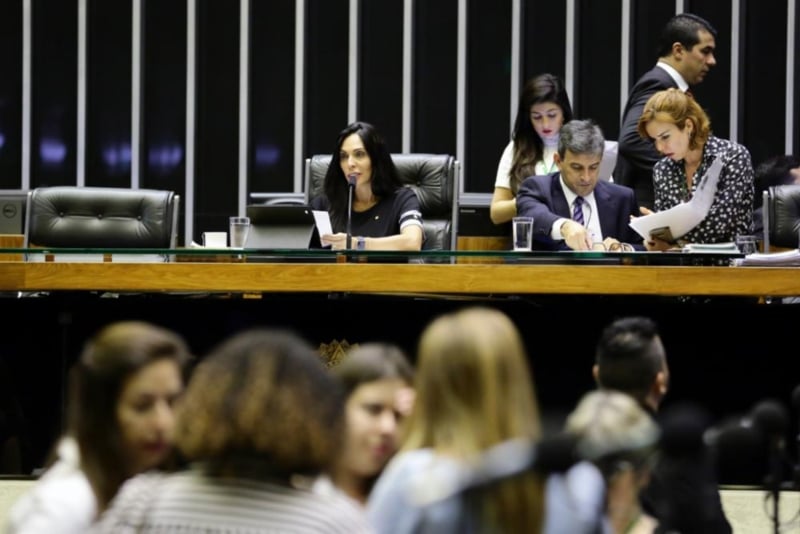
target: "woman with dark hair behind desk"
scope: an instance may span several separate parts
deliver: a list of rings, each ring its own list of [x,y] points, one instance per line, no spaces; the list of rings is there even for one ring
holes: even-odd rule
[[[498,224],[510,221],[517,213],[516,196],[522,181],[529,176],[549,174],[558,170],[554,158],[557,148],[561,126],[573,119],[573,114],[569,98],[563,81],[553,74],[543,73],[526,82],[520,95],[511,140],[504,150],[499,163],[491,205],[490,214],[493,223]]]
[[[334,234],[320,236],[323,245],[330,245],[335,251],[347,248],[348,187],[350,178],[355,181],[352,202],[352,249],[369,250],[421,250],[424,237],[419,201],[413,190],[402,186],[395,166],[382,137],[373,125],[363,122],[353,122],[339,134],[334,152],[324,180],[324,194],[312,200],[311,205],[312,209],[329,211]]]

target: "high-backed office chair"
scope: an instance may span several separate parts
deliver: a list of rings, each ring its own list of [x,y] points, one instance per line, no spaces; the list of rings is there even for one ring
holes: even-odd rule
[[[24,243],[26,247],[101,248],[174,248],[177,243],[177,235],[179,208],[179,196],[172,191],[144,189],[132,189],[100,187],[56,186],[36,188],[30,192],[27,200]]]
[[[763,252],[769,252],[770,247],[791,248],[797,248],[799,242],[800,222],[800,185],[792,184],[786,185],[772,186],[763,192]]]
[[[453,156],[442,154],[420,154],[391,154],[402,183],[413,190],[419,198],[425,236],[423,250],[455,250],[458,220],[458,196],[460,165]],[[315,155],[306,160],[305,181],[306,201],[309,202],[323,193],[324,178],[331,160],[331,155]]]

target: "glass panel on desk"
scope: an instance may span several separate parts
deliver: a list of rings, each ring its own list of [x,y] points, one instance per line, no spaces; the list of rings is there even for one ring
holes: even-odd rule
[[[411,263],[442,264],[469,263],[534,265],[538,264],[635,265],[701,265],[727,266],[735,259],[741,258],[742,254],[735,252],[684,253],[676,252],[535,251],[485,250],[466,250],[384,251],[334,251],[326,249],[213,249],[201,247],[170,249],[94,248],[90,249],[50,248],[22,248],[0,247],[0,261],[54,262],[158,263],[167,262],[269,263]]]

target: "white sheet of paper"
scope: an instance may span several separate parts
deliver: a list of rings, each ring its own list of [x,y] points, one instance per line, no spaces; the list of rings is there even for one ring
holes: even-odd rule
[[[332,227],[329,214],[327,211],[319,210],[312,210],[313,216],[320,236],[328,234],[328,235],[333,234]]]
[[[630,222],[630,226],[645,239],[650,239],[651,232],[658,228],[668,227],[673,238],[678,239],[693,229],[707,216],[714,199],[723,162],[721,154],[715,159],[702,179],[693,196],[689,201],[677,205],[670,209],[635,218]]]

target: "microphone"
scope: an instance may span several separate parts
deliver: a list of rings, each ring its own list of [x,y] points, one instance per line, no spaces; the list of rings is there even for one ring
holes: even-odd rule
[[[779,532],[779,500],[782,477],[782,464],[784,445],[784,435],[788,422],[788,415],[783,405],[774,400],[762,400],[752,409],[752,424],[763,433],[769,444],[769,473],[766,478],[766,484],[773,498],[773,524],[775,533]]]
[[[346,243],[345,248],[349,250],[352,249],[352,207],[354,190],[357,180],[357,175],[353,174],[347,175],[348,185],[348,201],[346,225]]]
[[[673,458],[686,458],[704,454],[705,450],[704,435],[709,426],[709,415],[698,406],[685,404],[674,406],[663,413],[660,423],[661,429],[661,435],[659,443],[660,450],[663,455]]]

